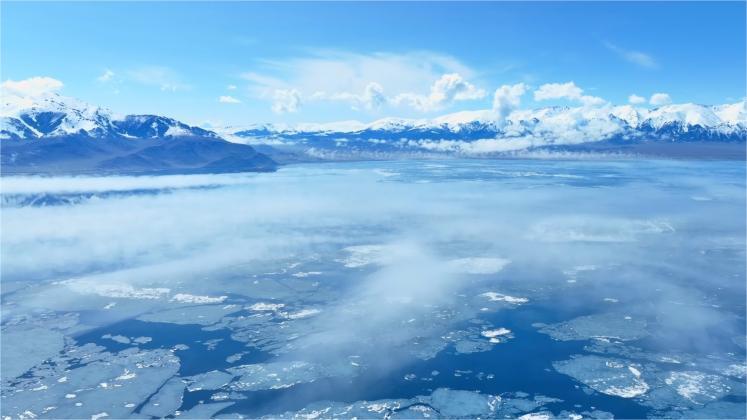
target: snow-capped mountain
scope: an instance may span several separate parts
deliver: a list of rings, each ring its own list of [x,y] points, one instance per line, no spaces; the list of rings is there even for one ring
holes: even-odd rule
[[[747,118],[744,101],[732,104],[710,106],[687,103],[668,105],[653,109],[629,106],[577,107],[550,107],[514,111],[503,120],[491,110],[466,111],[429,119],[384,118],[368,124],[346,122],[338,124],[288,126],[258,125],[224,132],[233,139],[251,143],[283,144],[291,146],[312,148],[316,151],[326,148],[343,149],[347,148],[368,149],[397,149],[487,153],[530,148],[610,141],[627,143],[659,141],[670,142],[744,142],[747,134]],[[481,146],[477,151],[473,145],[479,141]]]
[[[0,139],[26,139],[71,136],[83,136],[93,138],[105,138],[156,139],[178,137],[191,137],[220,138],[216,133],[197,127],[190,126],[170,118],[153,115],[137,115],[117,116],[107,109],[92,105],[76,99],[52,93],[32,99],[12,97],[4,98],[2,110],[0,114]]]
[[[214,132],[185,124],[174,119],[155,115],[137,115],[117,116],[110,111],[75,99],[53,94],[48,94],[41,97],[25,98],[4,95],[0,120],[0,152],[3,173],[174,173],[268,171],[275,169],[276,163],[250,146],[226,141]]]

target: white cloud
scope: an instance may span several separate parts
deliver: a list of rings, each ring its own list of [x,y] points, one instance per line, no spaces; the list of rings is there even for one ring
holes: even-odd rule
[[[396,104],[394,98],[400,95],[399,103],[413,103],[421,108],[428,108],[435,104],[446,104],[451,94],[456,101],[476,96],[485,97],[485,92],[466,81],[475,73],[453,57],[427,52],[413,52],[406,54],[379,53],[359,54],[325,50],[314,50],[305,57],[260,61],[256,70],[242,74],[242,78],[249,82],[249,91],[259,98],[274,102],[276,90],[296,90],[304,103],[316,101],[337,101],[349,103],[353,108],[371,110],[387,104]],[[461,80],[450,80],[443,75],[459,74]],[[440,81],[440,85],[431,84],[433,80]],[[383,93],[385,89],[391,96],[387,98]]]
[[[655,93],[649,98],[649,103],[656,106],[665,105],[671,103],[671,98],[669,94],[665,93]]]
[[[344,92],[330,93],[322,91],[317,91],[305,98],[306,102],[315,101],[338,101],[350,103],[352,109],[357,110],[362,108],[368,110],[374,110],[378,109],[390,100],[385,96],[383,88],[379,83],[374,82],[370,82],[360,94],[349,92]]]
[[[604,99],[596,96],[587,95],[583,95],[579,99],[583,105],[588,106],[599,106],[603,105],[607,103]]]
[[[383,88],[379,83],[372,82],[367,85],[362,98],[362,102],[367,109],[376,109],[380,107],[388,101],[384,94]]]
[[[238,86],[231,84],[226,86],[227,90],[236,90]]]
[[[18,81],[10,80],[0,83],[0,96],[2,100],[0,103],[0,116],[15,116],[19,111],[35,105],[37,98],[54,93],[59,90],[64,86],[62,82],[56,79],[49,77],[34,77]]]
[[[238,99],[234,97],[226,95],[219,97],[219,102],[222,103],[237,104],[242,102]]]
[[[514,85],[503,85],[495,91],[493,102],[493,109],[497,114],[500,119],[504,119],[515,109],[520,105],[521,98],[527,90],[527,86],[523,83],[519,83]]]
[[[34,77],[18,81],[7,80],[0,85],[4,94],[10,94],[25,97],[37,97],[60,90],[65,85],[60,81],[50,77]]]
[[[279,89],[274,92],[272,108],[273,112],[280,114],[291,112],[289,113],[297,112],[302,102],[301,95],[299,91],[295,89]]]
[[[420,111],[429,111],[441,109],[455,101],[471,100],[484,98],[487,94],[483,89],[479,89],[465,79],[457,73],[443,74],[431,87],[429,96],[413,93],[403,93],[398,95],[393,99],[396,104],[405,103]]]
[[[114,78],[115,74],[112,70],[108,69],[107,69],[96,79],[98,82],[105,83],[110,81]]]
[[[641,67],[648,68],[657,68],[658,64],[655,59],[651,56],[645,53],[639,51],[631,50],[627,50],[608,42],[604,44],[606,47],[617,54],[625,60]]]
[[[646,102],[646,98],[635,94],[631,94],[628,98],[629,103],[634,104],[641,104]]]
[[[534,92],[534,99],[538,101],[557,99],[577,99],[582,96],[583,90],[577,86],[576,86],[574,82],[568,82],[566,83],[552,83],[544,84]]]
[[[581,102],[584,106],[596,106],[605,104],[607,102],[603,98],[587,95],[583,95],[583,90],[572,81],[564,83],[552,83],[544,84],[534,91],[534,99],[538,101],[558,99],[563,99]]]
[[[172,92],[188,90],[192,87],[183,82],[177,73],[168,67],[158,66],[145,66],[127,72],[127,76],[132,80],[141,84],[149,86],[157,86],[162,91],[168,91]]]

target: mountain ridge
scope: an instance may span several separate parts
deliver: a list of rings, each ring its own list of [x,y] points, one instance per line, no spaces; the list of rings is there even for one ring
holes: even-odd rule
[[[83,173],[116,174],[209,173],[219,172],[274,171],[277,165],[272,159],[247,145],[228,142],[212,131],[186,124],[172,118],[150,114],[118,116],[106,109],[55,94],[50,94],[34,100],[11,103],[5,102],[0,120],[0,159],[3,174],[79,174]]]
[[[81,165],[80,171],[124,172],[205,171],[272,170],[272,157],[281,163],[324,160],[379,159],[452,155],[471,157],[499,157],[518,152],[549,151],[630,151],[645,143],[644,150],[665,150],[652,144],[671,144],[696,143],[744,145],[747,134],[747,114],[744,101],[714,106],[689,103],[666,105],[651,109],[629,105],[613,106],[555,106],[532,109],[515,109],[503,118],[494,110],[461,111],[432,118],[412,119],[389,117],[367,123],[348,121],[314,124],[255,124],[207,129],[186,124],[172,118],[149,114],[117,115],[106,109],[55,94],[16,104],[3,104],[0,132],[4,172],[21,168],[32,173],[40,169],[34,159],[43,161],[44,153],[51,153],[46,160],[55,161],[64,155]],[[83,162],[94,151],[103,154],[93,167]],[[106,148],[81,141],[105,140],[110,143]],[[731,147],[730,155],[739,156],[742,146]],[[210,148],[227,153],[233,157],[213,153]],[[256,168],[248,157],[257,156]],[[50,145],[31,144],[42,139]],[[166,155],[167,150],[175,155],[171,158]],[[231,169],[231,161],[239,166]],[[261,148],[260,154],[252,146]]]

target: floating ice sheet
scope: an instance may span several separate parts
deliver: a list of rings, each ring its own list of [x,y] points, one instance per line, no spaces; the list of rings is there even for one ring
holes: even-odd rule
[[[181,324],[188,324],[209,325],[214,324],[225,316],[241,310],[241,307],[234,305],[201,305],[196,306],[177,308],[141,315],[138,319],[142,321]]]
[[[575,318],[569,321],[550,325],[538,325],[539,332],[550,335],[554,339],[563,341],[578,340],[586,340],[594,338],[614,339],[625,341],[637,340],[648,335],[647,324],[645,320],[618,313],[605,313]]]
[[[553,367],[559,372],[570,376],[589,387],[604,394],[626,398],[638,397],[648,392],[649,388],[641,373],[642,366],[620,359],[605,358],[596,356],[578,356],[566,361],[554,362]]]

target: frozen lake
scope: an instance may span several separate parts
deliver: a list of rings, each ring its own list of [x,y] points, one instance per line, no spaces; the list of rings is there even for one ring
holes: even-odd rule
[[[2,178],[2,416],[33,418],[222,417],[342,417],[377,418],[542,416],[608,418],[676,417],[745,418],[745,165],[743,161],[447,160],[308,164],[282,167],[277,173],[146,177]]]

